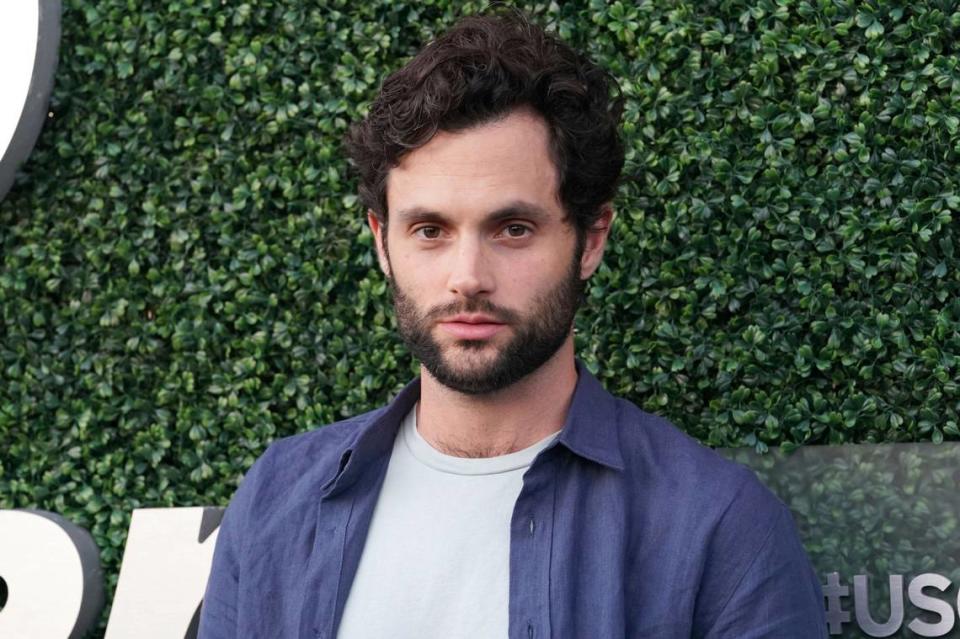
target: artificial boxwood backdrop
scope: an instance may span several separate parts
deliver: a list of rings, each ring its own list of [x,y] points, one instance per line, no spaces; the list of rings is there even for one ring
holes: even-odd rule
[[[481,2],[301,0],[64,0],[60,62],[47,125],[0,213],[0,507],[54,510],[94,533],[112,593],[132,508],[226,504],[245,470],[272,440],[381,405],[412,376],[416,366],[395,336],[387,288],[378,270],[339,138],[370,102],[382,78],[459,15],[483,8]],[[960,7],[949,1],[762,0],[518,3],[613,72],[626,99],[627,162],[612,242],[577,323],[579,354],[610,390],[668,418],[695,437],[713,446],[794,447],[801,444],[959,439],[960,299],[958,231],[960,132]]]

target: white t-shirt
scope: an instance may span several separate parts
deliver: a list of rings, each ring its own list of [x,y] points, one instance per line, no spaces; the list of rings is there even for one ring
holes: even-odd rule
[[[494,639],[508,637],[510,521],[525,471],[539,452],[557,436],[559,431],[522,450],[492,458],[466,458],[447,455],[433,448],[416,430],[416,406],[400,426],[357,571],[345,607],[338,633],[339,639]]]

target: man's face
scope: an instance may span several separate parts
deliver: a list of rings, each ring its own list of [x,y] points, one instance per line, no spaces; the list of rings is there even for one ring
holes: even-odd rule
[[[388,175],[387,196],[389,223],[384,227],[370,216],[382,266],[390,279],[400,334],[429,373],[446,387],[468,394],[490,393],[511,385],[546,363],[569,337],[584,280],[596,265],[578,249],[576,233],[557,198],[557,174],[549,153],[549,133],[542,119],[525,111],[516,111],[498,121],[455,133],[438,133],[429,143],[405,156]]]

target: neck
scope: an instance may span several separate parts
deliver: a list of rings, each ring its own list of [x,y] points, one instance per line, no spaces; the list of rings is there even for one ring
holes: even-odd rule
[[[422,367],[421,395],[417,415],[417,429],[424,439],[441,452],[462,457],[488,457],[511,453],[529,446],[557,431],[563,426],[577,380],[572,333],[552,358],[535,371],[509,387],[484,395],[467,395],[443,386]]]

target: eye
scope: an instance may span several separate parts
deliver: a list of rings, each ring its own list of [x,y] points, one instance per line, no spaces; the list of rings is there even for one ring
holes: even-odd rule
[[[416,229],[413,233],[422,239],[431,240],[437,239],[440,237],[441,231],[439,227],[433,226],[423,226]]]
[[[509,224],[503,229],[506,235],[511,238],[522,238],[529,234],[530,230],[528,227],[522,224]]]

